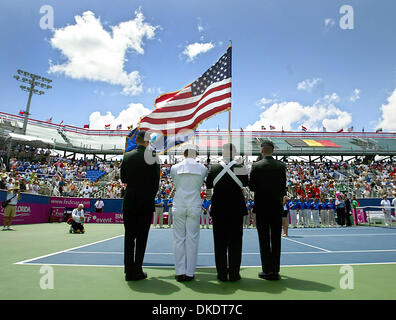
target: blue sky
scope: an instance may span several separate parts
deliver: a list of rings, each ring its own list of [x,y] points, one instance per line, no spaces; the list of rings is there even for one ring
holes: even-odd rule
[[[257,129],[272,124],[278,129],[299,130],[303,124],[310,130],[322,130],[323,125],[329,131],[352,127],[357,131],[372,131],[380,127],[387,131],[396,131],[396,44],[394,40],[396,3],[390,0],[378,2],[373,1],[301,0],[219,1],[193,0],[188,2],[179,0],[128,1],[124,0],[100,1],[19,1],[3,0],[0,5],[0,39],[2,46],[0,53],[0,86],[1,94],[0,111],[15,114],[26,107],[27,93],[19,89],[20,83],[12,78],[18,68],[53,79],[53,89],[43,96],[33,96],[31,108],[32,118],[44,120],[52,116],[53,122],[79,126],[90,123],[92,128],[102,129],[104,123],[111,123],[113,128],[120,122],[126,127],[127,123],[136,122],[141,115],[153,110],[153,101],[161,93],[179,90],[200,76],[225,52],[230,39],[233,45],[232,129]],[[202,123],[198,129],[228,128],[228,116],[225,112]],[[46,5],[52,6],[54,15],[53,30],[43,29],[39,22],[45,14],[39,10]],[[353,29],[342,29],[339,22],[345,14],[339,13],[342,5],[349,5],[353,10]],[[189,57],[186,53],[189,44],[191,49]]]

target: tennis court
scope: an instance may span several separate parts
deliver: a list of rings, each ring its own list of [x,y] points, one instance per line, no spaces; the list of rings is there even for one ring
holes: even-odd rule
[[[172,236],[172,229],[151,229],[148,241],[144,264],[144,268],[148,275],[148,279],[136,282],[125,282],[123,275],[123,225],[86,224],[87,233],[83,235],[69,234],[66,223],[56,224],[22,225],[15,227],[16,231],[7,231],[0,233],[0,240],[6,247],[0,255],[1,260],[0,285],[7,290],[0,290],[0,298],[21,299],[149,299],[201,299],[377,299],[394,299],[396,295],[396,281],[394,275],[396,268],[396,229],[376,227],[324,228],[290,229],[288,238],[282,238],[281,272],[282,280],[276,282],[259,279],[257,275],[261,268],[257,234],[256,229],[244,229],[242,266],[241,271],[242,280],[234,283],[222,283],[217,281],[214,260],[212,230],[201,229],[196,276],[195,280],[189,283],[178,283],[174,278]],[[343,275],[340,271],[342,265],[352,265],[354,286],[353,290],[340,288],[340,280]],[[53,268],[54,288],[45,290],[40,287],[40,280],[43,276],[42,266],[49,266]]]

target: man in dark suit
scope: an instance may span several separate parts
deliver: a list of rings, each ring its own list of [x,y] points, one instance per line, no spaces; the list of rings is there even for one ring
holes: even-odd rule
[[[159,187],[160,173],[159,158],[150,150],[146,149],[149,143],[149,133],[142,130],[137,135],[136,140],[138,147],[134,150],[126,153],[121,165],[121,181],[127,185],[124,195],[123,204],[123,214],[125,234],[124,249],[125,281],[145,279],[147,275],[142,268],[143,260],[149,231],[154,210],[154,200]]]
[[[259,277],[268,280],[279,280],[281,243],[281,237],[282,215],[283,208],[282,203],[283,198],[286,194],[286,168],[284,164],[276,160],[272,157],[274,146],[270,140],[264,140],[261,145],[262,159],[254,163],[251,170],[249,185],[250,190],[255,192],[254,205],[253,210],[256,214],[257,230],[259,239],[262,268],[263,272],[259,272]]]
[[[248,171],[242,164],[238,164],[233,160],[237,150],[233,144],[228,143],[223,146],[223,160],[218,164],[213,164],[209,171],[206,183],[208,189],[214,188],[211,200],[212,204],[210,213],[212,218],[214,243],[215,258],[217,273],[217,278],[221,281],[236,281],[241,279],[239,272],[240,268],[242,251],[243,221],[243,215],[248,215],[242,188],[248,185]]]

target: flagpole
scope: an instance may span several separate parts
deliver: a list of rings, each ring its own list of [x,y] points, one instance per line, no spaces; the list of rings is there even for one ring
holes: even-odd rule
[[[228,123],[228,141],[230,144],[231,140],[231,106],[229,110]],[[232,40],[229,40],[230,44],[228,48],[232,47]],[[232,90],[232,86],[231,86],[230,90],[231,88],[231,92]],[[229,99],[232,99],[232,95],[231,93],[231,98]],[[232,65],[231,63],[231,67],[232,69]],[[232,103],[231,104],[232,106]]]

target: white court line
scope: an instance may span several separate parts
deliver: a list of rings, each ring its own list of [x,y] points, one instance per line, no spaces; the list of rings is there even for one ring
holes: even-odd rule
[[[326,250],[326,249],[311,245],[305,243],[292,239],[285,237],[283,237],[283,239],[294,242],[307,246],[320,250],[322,250],[322,251],[330,253],[332,251]]]
[[[44,258],[55,255],[61,253],[66,253],[69,251],[74,250],[92,245],[110,240],[121,237],[123,237],[123,235],[118,235],[120,236],[117,236],[102,240],[91,243],[84,245],[63,250],[49,254],[29,259],[14,263],[15,264],[26,264],[31,261]]]
[[[371,263],[342,263],[328,264],[294,265],[283,265],[281,264],[280,268],[297,267],[319,267],[328,266],[359,265],[392,265],[396,264],[396,262],[375,262]],[[96,265],[74,264],[61,264],[53,263],[49,264],[41,263],[30,263],[25,265],[33,266],[41,266],[45,265],[54,266],[79,267],[95,267],[116,268],[124,268],[124,265]],[[143,265],[143,267],[148,269],[152,268],[153,269],[174,268],[174,265],[164,266],[149,266]],[[215,266],[197,266],[196,270],[197,269],[205,269],[209,268],[211,269],[215,269]],[[262,265],[252,266],[245,266],[241,265],[241,268],[262,268]]]

